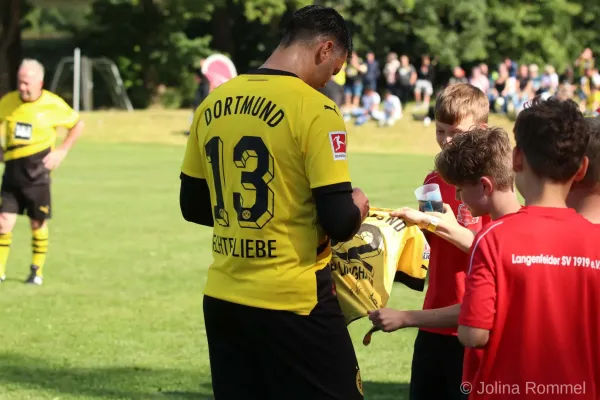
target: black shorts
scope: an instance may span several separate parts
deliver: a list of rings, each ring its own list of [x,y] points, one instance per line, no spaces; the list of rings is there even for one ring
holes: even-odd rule
[[[25,186],[8,185],[3,182],[0,192],[1,199],[0,210],[1,213],[9,213],[27,215],[34,220],[43,221],[51,218],[51,196],[49,183],[35,185]]]
[[[352,342],[341,313],[319,313],[303,316],[290,312],[261,309],[232,303],[204,296],[204,315],[212,377],[213,393],[216,400],[362,400],[362,381]]]
[[[445,335],[419,330],[415,341],[411,372],[410,393],[410,400],[426,400],[433,399],[456,400],[463,400],[467,397],[461,393],[461,388],[463,368],[464,348],[457,336]]]

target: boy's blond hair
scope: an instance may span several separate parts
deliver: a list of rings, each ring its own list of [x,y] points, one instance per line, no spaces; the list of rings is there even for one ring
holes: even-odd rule
[[[489,112],[489,101],[487,95],[478,88],[470,84],[462,83],[447,86],[440,94],[436,101],[435,112],[435,120],[450,125],[454,125],[459,123],[467,117],[472,116],[476,125],[487,124]]]

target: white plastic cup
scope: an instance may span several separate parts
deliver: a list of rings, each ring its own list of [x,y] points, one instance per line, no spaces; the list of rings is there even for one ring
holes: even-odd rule
[[[415,190],[415,194],[416,198],[419,203],[419,210],[423,212],[443,212],[443,202],[440,190],[438,184],[427,184],[422,186]]]

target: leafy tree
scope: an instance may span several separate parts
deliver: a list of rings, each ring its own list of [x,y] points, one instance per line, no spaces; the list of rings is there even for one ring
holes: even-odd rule
[[[79,4],[79,0],[58,0],[62,7],[47,6],[28,15],[25,21],[40,33],[70,30],[86,55],[107,57],[116,61],[136,108],[146,106],[162,84],[175,88],[183,104],[192,99],[193,83],[191,67],[196,66],[199,58],[214,52],[225,53],[232,58],[239,72],[261,65],[278,43],[281,24],[295,9],[314,2],[308,0],[89,0],[92,10],[86,18],[63,6],[68,3]],[[455,64],[467,67],[482,61],[490,63],[492,68],[506,56],[522,63],[553,64],[560,71],[575,60],[584,47],[591,47],[596,54],[600,53],[600,3],[596,0],[547,0],[541,1],[499,0],[317,0],[313,3],[333,6],[348,19],[354,34],[355,49],[362,55],[368,50],[374,51],[381,62],[390,51],[408,55],[416,65],[424,53],[438,56],[440,74],[443,81]],[[18,0],[5,0],[0,7],[0,17],[4,17],[3,32],[13,32],[6,13]],[[3,54],[6,34],[0,37],[0,78],[7,67]],[[29,0],[48,5],[49,0]]]
[[[128,0],[97,0],[92,5],[92,10],[87,19],[88,24],[83,30],[75,31],[78,45],[86,51],[86,55],[110,58],[116,62],[135,107],[146,107],[153,98],[160,84],[178,88],[184,103],[193,99],[193,88],[192,69],[198,62],[199,58],[208,54],[209,36],[188,39],[183,30],[188,21],[198,13],[207,12],[207,9],[197,9],[194,13],[187,7],[188,3],[180,0],[171,0],[159,2],[155,0],[132,1]]]

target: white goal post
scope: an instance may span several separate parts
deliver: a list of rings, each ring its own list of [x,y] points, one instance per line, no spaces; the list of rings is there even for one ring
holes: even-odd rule
[[[99,58],[92,58],[81,56],[81,49],[75,48],[73,57],[64,57],[58,64],[54,73],[50,88],[51,92],[56,92],[61,79],[65,71],[66,66],[72,64],[73,68],[73,109],[79,112],[82,105],[83,111],[93,111],[93,90],[94,86],[93,77],[94,68],[100,75],[108,86],[110,95],[115,106],[128,111],[134,111],[133,107],[125,89],[123,82],[116,64],[111,60],[105,57]]]

